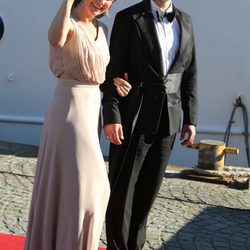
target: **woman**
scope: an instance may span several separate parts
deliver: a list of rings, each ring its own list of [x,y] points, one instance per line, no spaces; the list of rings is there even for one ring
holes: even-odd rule
[[[105,25],[96,19],[106,13],[113,2],[112,0],[63,0],[61,5],[50,27],[48,36],[50,45],[50,67],[54,75],[58,78],[55,93],[45,120],[38,158],[36,175],[32,197],[25,250],[97,250],[110,191],[105,165],[99,143],[98,130],[100,103],[100,93],[99,86],[104,80],[106,67],[109,61],[109,53],[105,35],[106,31]],[[119,89],[119,85],[125,84],[125,89],[128,89],[125,81],[119,78],[114,80],[120,93],[124,93],[124,86]]]

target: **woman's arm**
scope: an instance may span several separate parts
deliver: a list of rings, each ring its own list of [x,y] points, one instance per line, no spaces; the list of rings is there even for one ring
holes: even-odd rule
[[[72,23],[70,19],[71,11],[72,6],[74,2],[74,0],[63,0],[63,1],[59,9],[50,26],[48,34],[49,43],[54,47],[60,48],[64,46],[66,42],[70,39],[71,35],[72,35],[73,29]]]

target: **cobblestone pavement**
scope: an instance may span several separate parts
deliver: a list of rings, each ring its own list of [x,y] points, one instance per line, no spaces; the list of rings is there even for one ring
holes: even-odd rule
[[[150,214],[148,222],[147,233],[147,241],[144,249],[177,250],[177,249],[188,250],[208,250],[212,249],[223,250],[250,250],[250,191],[231,189],[224,185],[214,184],[189,180],[180,178],[174,173],[178,170],[171,166],[168,172],[169,177],[164,179],[162,187]],[[20,235],[25,235],[30,200],[34,176],[37,152],[37,147],[0,142],[0,233],[6,233]],[[103,229],[101,241],[101,246],[105,246],[105,233]]]

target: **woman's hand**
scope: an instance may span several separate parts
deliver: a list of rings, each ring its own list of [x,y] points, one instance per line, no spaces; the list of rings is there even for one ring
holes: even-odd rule
[[[116,87],[118,94],[122,97],[123,97],[127,96],[132,87],[129,83],[128,80],[128,75],[126,72],[124,75],[124,79],[123,79],[119,77],[114,78],[113,81],[114,79],[114,84]]]

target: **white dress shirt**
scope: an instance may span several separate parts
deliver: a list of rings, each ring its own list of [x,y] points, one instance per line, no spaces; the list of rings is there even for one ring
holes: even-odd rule
[[[151,0],[151,9],[154,17],[154,21],[158,37],[159,43],[161,48],[162,58],[163,72],[165,76],[168,72],[174,60],[179,48],[180,42],[180,29],[177,21],[176,18],[171,23],[165,18],[161,21],[159,21],[157,15],[156,11],[159,10],[164,11],[157,6],[153,0]],[[172,3],[169,8],[168,7],[167,12],[172,12],[173,8]]]

